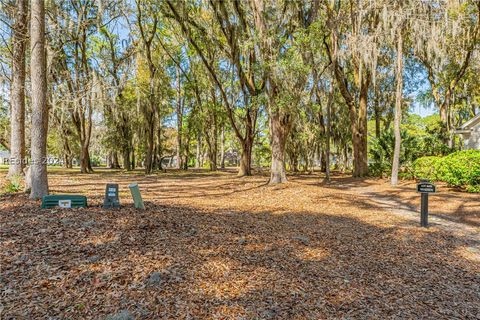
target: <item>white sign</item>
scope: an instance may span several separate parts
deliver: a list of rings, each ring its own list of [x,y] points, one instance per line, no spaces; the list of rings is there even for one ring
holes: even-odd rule
[[[71,208],[71,200],[59,200],[58,202],[58,206],[61,208]]]

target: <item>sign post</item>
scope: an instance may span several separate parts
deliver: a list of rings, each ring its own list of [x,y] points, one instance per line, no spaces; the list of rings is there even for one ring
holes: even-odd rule
[[[119,198],[119,188],[118,184],[107,184],[106,187],[103,208],[118,208],[120,207]]]
[[[421,227],[428,227],[428,201],[429,193],[435,193],[436,191],[436,186],[428,181],[429,180],[421,180],[417,185],[417,192],[421,193],[421,217],[420,221]]]

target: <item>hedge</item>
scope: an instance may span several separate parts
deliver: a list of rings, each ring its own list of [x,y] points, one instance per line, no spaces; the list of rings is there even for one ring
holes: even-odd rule
[[[419,179],[427,179],[433,181],[443,181],[452,186],[465,188],[468,192],[480,192],[480,150],[466,150],[462,151],[458,151],[444,157],[437,157],[433,156],[418,158],[413,164],[413,168],[414,176]]]

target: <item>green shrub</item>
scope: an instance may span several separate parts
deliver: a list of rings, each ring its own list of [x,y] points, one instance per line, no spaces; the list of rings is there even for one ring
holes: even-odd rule
[[[427,179],[433,181],[437,181],[441,180],[440,175],[442,159],[441,157],[433,156],[428,156],[422,157],[414,161],[413,166],[414,177],[418,179]]]
[[[415,161],[413,167],[415,178],[422,179],[427,179],[433,181],[443,181],[452,186],[465,188],[469,192],[480,192],[480,150],[466,150],[462,151],[458,151],[444,157],[435,157],[433,156],[420,158]]]
[[[368,171],[370,176],[377,177],[381,177],[388,176],[391,172],[391,164],[388,162],[383,161],[381,162],[377,162],[369,163],[368,166]]]
[[[442,158],[442,169],[441,167],[442,180],[452,186],[465,187],[469,187],[469,189],[475,189],[476,187],[480,187],[480,150],[467,150],[463,151],[459,151]]]
[[[480,193],[480,185],[472,186],[470,185],[465,188],[467,192],[474,193]]]
[[[11,177],[7,179],[7,181],[3,188],[3,191],[6,193],[13,193],[21,191],[23,187],[23,182],[22,184],[23,178],[23,177],[19,175],[15,175]]]

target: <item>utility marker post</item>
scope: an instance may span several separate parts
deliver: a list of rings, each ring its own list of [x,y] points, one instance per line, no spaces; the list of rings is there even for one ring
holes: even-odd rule
[[[129,185],[129,189],[130,189],[134,202],[134,204],[135,208],[140,209],[145,209],[144,205],[140,192],[138,185],[139,184],[134,183]]]
[[[428,201],[429,193],[435,193],[436,191],[436,186],[428,181],[429,180],[421,180],[417,185],[417,192],[421,192],[421,216],[420,223],[421,227],[428,227]]]
[[[117,184],[112,184],[110,183],[106,185],[105,195],[104,199],[103,208],[107,209],[108,208],[118,208],[120,207],[119,196],[119,185]]]

